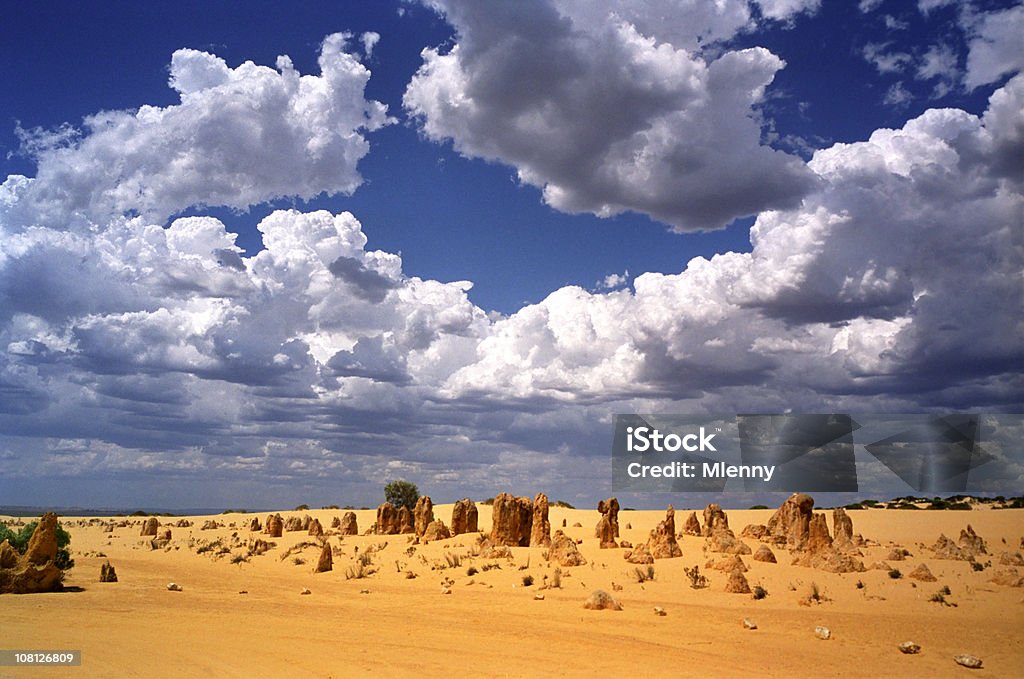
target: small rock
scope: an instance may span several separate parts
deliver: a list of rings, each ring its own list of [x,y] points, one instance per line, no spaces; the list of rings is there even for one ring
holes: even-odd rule
[[[542,593],[538,593],[534,595],[534,600],[537,600],[541,601],[545,599],[545,595]]]
[[[768,563],[777,563],[776,557],[773,551],[766,545],[762,544],[753,555],[753,559],[756,561]]]
[[[748,618],[743,618],[743,628],[750,630],[755,630],[758,628],[755,622]]]
[[[300,593],[300,595],[310,595],[311,593],[311,591],[307,588],[303,588]]]
[[[749,594],[751,591],[748,581],[739,569],[735,569],[730,572],[726,585],[725,591],[731,593],[742,593]]]
[[[899,644],[898,647],[901,653],[908,654],[916,654],[920,652],[921,647],[917,644],[911,641],[906,641]]]
[[[100,582],[118,582],[118,580],[115,569],[108,561],[101,565]]]
[[[954,657],[956,663],[962,666],[973,669],[980,669],[982,666],[982,660],[975,656],[968,654],[961,654]]]
[[[238,592],[240,595],[244,595],[248,594],[248,592],[247,590],[241,590]]]
[[[622,610],[621,604],[605,591],[601,590],[595,590],[587,599],[584,603],[583,608],[593,610],[602,610],[606,609],[619,611]]]
[[[827,640],[831,638],[831,632],[829,628],[824,626],[817,626],[815,629],[815,635],[819,638],[823,640]]]
[[[908,577],[917,580],[925,582],[936,582],[937,578],[932,573],[925,563],[922,563],[910,573]]]
[[[177,592],[183,591],[181,586],[175,583],[172,582],[167,585],[167,590],[170,591],[179,591]]]
[[[367,595],[365,594],[370,594],[370,590],[368,589],[361,589],[359,593],[362,594]]]
[[[444,595],[448,595],[452,594],[452,592],[451,588],[447,585],[443,585],[441,589],[441,594]]]
[[[667,613],[664,608],[655,605],[654,610],[655,615],[659,616],[663,616],[662,617],[667,615]]]

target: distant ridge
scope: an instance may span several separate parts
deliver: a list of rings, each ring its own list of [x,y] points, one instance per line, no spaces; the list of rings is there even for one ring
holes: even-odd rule
[[[173,509],[132,507],[128,508],[109,508],[65,507],[49,505],[39,506],[9,505],[0,505],[0,515],[4,516],[23,517],[39,516],[46,512],[53,512],[61,516],[128,516],[136,512],[142,512],[153,515],[187,516],[198,515],[213,515],[223,513],[225,509],[217,508],[191,508]],[[249,510],[255,512],[265,510]]]

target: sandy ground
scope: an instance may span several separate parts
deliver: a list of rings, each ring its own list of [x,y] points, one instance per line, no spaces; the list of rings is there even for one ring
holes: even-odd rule
[[[969,653],[983,658],[982,676],[1024,676],[1024,590],[989,583],[997,564],[978,573],[967,562],[934,560],[920,543],[932,544],[942,532],[955,539],[968,522],[987,542],[993,563],[1002,551],[1018,552],[1024,531],[1024,510],[928,511],[867,510],[850,512],[856,531],[880,544],[863,550],[866,566],[885,557],[892,542],[908,547],[914,557],[893,563],[905,576],[897,581],[881,570],[838,575],[790,565],[788,553],[776,548],[779,564],[760,563],[746,557],[748,581],[769,591],[766,599],[724,592],[725,574],[709,570],[710,587],[692,590],[682,568],[707,563],[703,538],[682,538],[683,558],[657,560],[654,580],[638,583],[621,550],[600,550],[593,534],[597,511],[551,508],[551,523],[579,540],[588,565],[564,569],[560,589],[539,589],[554,571],[539,549],[515,548],[512,561],[470,557],[475,535],[465,535],[424,545],[410,545],[408,536],[328,537],[339,550],[332,573],[312,573],[320,548],[301,551],[304,565],[280,557],[291,546],[310,539],[304,532],[287,532],[270,552],[233,565],[230,555],[196,554],[198,545],[236,533],[242,541],[268,536],[247,531],[248,514],[191,517],[192,528],[175,528],[167,550],[152,550],[136,524],[104,534],[101,525],[79,526],[79,518],[61,519],[71,534],[76,566],[66,579],[67,593],[0,596],[0,649],[81,649],[84,663],[78,668],[0,668],[1,677],[237,676],[242,677],[439,677],[746,676],[913,677],[958,676],[973,672],[953,663],[954,654]],[[621,538],[642,543],[665,512],[621,511]],[[369,546],[387,544],[371,558],[378,571],[369,577],[347,580],[344,573]],[[624,606],[622,611],[583,610],[585,596],[599,588],[612,592]],[[771,510],[728,510],[730,525],[738,533],[747,523],[766,523]],[[939,582],[917,583],[905,577],[923,560]],[[327,528],[340,509],[281,513],[285,516],[310,513]],[[110,558],[120,582],[98,583],[100,564]],[[908,639],[922,645],[920,655],[902,655],[895,646]],[[813,583],[824,594],[824,603],[802,605]],[[956,607],[928,601],[944,585]],[[374,523],[374,511],[357,511],[360,531]],[[199,530],[206,517],[226,523],[224,529]],[[435,515],[450,524],[451,505],[435,506]],[[818,625],[830,627],[833,637],[825,642],[813,634]],[[490,507],[480,506],[480,527],[491,527]],[[490,563],[501,566],[469,577],[466,569]],[[455,580],[450,596],[440,593],[444,578]],[[462,556],[459,567],[448,567],[446,556]],[[745,616],[758,624],[754,631],[743,629]],[[181,584],[183,592],[167,591],[168,582]],[[522,586],[526,574],[534,576],[534,586]],[[655,605],[668,611],[664,618],[653,614]],[[678,511],[677,530],[689,512]]]

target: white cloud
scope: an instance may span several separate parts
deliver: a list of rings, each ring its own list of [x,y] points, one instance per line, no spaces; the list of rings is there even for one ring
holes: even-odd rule
[[[868,43],[862,49],[862,55],[864,59],[873,65],[880,74],[898,73],[904,71],[914,60],[910,53],[888,50],[892,43]]]
[[[370,72],[346,50],[348,35],[335,33],[324,40],[319,59],[321,76],[299,75],[288,57],[278,57],[277,70],[247,62],[233,69],[215,55],[190,49],[176,50],[171,61],[169,84],[180,94],[181,103],[163,108],[144,105],[135,112],[109,111],[86,118],[86,134],[80,139],[44,131],[28,134],[27,147],[36,156],[39,171],[21,200],[32,206],[34,217],[50,224],[67,224],[77,215],[94,221],[118,213],[136,213],[156,222],[188,207],[198,205],[222,205],[240,209],[281,196],[312,197],[320,193],[352,192],[362,181],[355,165],[370,148],[362,134],[388,123],[385,105],[362,98]]]
[[[918,0],[917,5],[920,12],[926,15],[939,8],[955,4],[959,0]]]
[[[755,9],[762,19],[790,23],[802,14],[813,14],[819,8],[820,0],[719,0],[712,2],[697,0],[591,0],[585,3],[574,0],[554,0],[559,13],[570,18],[576,28],[597,34],[613,18],[632,24],[641,34],[689,51],[699,50],[702,46],[728,40],[739,34],[756,30]],[[450,7],[444,2],[431,2],[437,9]]]
[[[334,490],[380,483],[395,458],[457,494],[452,469],[462,482],[524,484],[541,470],[551,479],[604,479],[578,459],[606,449],[608,412],[781,410],[984,408],[1020,403],[1019,370],[1024,329],[1019,276],[1024,264],[1019,227],[1024,198],[1024,75],[995,91],[981,118],[955,109],[932,110],[896,129],[877,130],[868,140],[817,150],[806,171],[814,181],[800,203],[760,212],[751,231],[752,251],[693,259],[678,275],[656,273],[609,275],[600,293],[567,286],[507,317],[489,316],[470,301],[471,282],[424,280],[404,273],[400,255],[372,250],[354,214],[279,210],[260,221],[265,250],[246,257],[222,223],[211,217],[177,218],[166,228],[145,216],[123,216],[122,210],[163,213],[186,204],[154,171],[153,192],[117,202],[134,175],[81,177],[83,189],[55,194],[55,167],[90,162],[111,146],[110,130],[138,132],[135,122],[92,132],[42,164],[40,178],[9,177],[0,187],[0,359],[0,419],[6,465],[29,477],[55,467],[70,475],[203,470],[207,490],[242,475],[288,489],[320,481]],[[608,51],[584,33],[561,42],[541,40],[543,49],[566,49],[570,60],[541,62],[582,69],[579,84],[585,94],[625,50],[625,70],[647,78],[631,96],[651,105],[644,123],[666,135],[651,152],[685,151],[670,135],[671,124],[710,125],[709,135],[734,118],[691,124],[686,115],[715,111],[715,96],[748,106],[779,60],[762,50],[731,52],[710,64],[620,25],[609,31]],[[251,123],[252,79],[210,57],[189,53],[172,73],[184,101],[216,95],[223,109],[237,103],[241,114],[219,118],[229,139]],[[226,171],[215,146],[184,146],[187,160],[216,179]],[[340,77],[361,101],[364,77],[326,67],[309,85],[324,95]],[[310,93],[302,130],[333,124],[335,112]],[[69,229],[54,216],[86,208],[94,212],[91,228]],[[284,93],[289,72],[250,67],[273,92]],[[500,95],[471,89],[450,105],[471,107]],[[473,68],[531,66],[497,58],[473,62]],[[592,46],[605,71],[589,70],[581,46]],[[453,54],[499,48],[467,42]],[[686,75],[684,84],[659,82],[657,74]],[[281,103],[272,115],[289,120],[293,106]],[[171,167],[157,144],[153,168]],[[245,195],[264,196],[273,191],[255,182]],[[540,110],[522,101],[524,125]],[[350,122],[364,119],[362,104],[349,107]],[[719,178],[715,164],[692,183]],[[440,70],[464,67],[435,55]],[[743,144],[722,148],[742,160]],[[364,141],[356,123],[342,128]],[[586,132],[568,125],[576,144]],[[307,162],[305,151],[281,162]],[[259,118],[267,130],[284,123]],[[573,103],[550,94],[552,106]],[[338,53],[359,74],[363,66]]]
[[[364,47],[364,52],[367,58],[371,57],[374,48],[381,38],[380,34],[372,31],[361,33],[360,40]]]
[[[438,4],[458,33],[458,43],[447,53],[427,48],[423,65],[406,90],[404,102],[432,141],[451,140],[458,153],[514,165],[522,182],[542,188],[545,202],[560,210],[610,216],[629,210],[645,213],[680,230],[719,228],[735,218],[769,207],[793,206],[811,187],[811,178],[799,159],[761,145],[761,129],[754,108],[784,62],[763,48],[730,51],[709,62],[700,54],[645,35],[638,26],[652,26],[659,4],[646,13],[631,4],[615,15],[600,12],[601,5],[573,5],[570,14],[544,0],[505,12],[452,0]],[[693,41],[707,26],[660,21],[661,26],[685,27]],[[772,11],[789,17],[782,8],[774,6]]]
[[[902,74],[907,73],[917,80],[924,82],[933,81],[932,99],[938,99],[959,88],[963,75],[956,50],[949,44],[931,44],[926,51],[911,53],[893,49],[891,41],[882,43],[867,43],[861,50],[862,57],[882,75]],[[894,83],[888,90],[885,100],[886,104],[903,103],[911,100],[912,96],[901,83]]]
[[[937,99],[957,90],[971,91],[1017,73],[1024,67],[1024,42],[1019,38],[1024,32],[1024,3],[1007,8],[985,12],[968,3],[957,6],[957,17],[954,27],[960,33],[967,47],[966,54],[961,54],[953,41],[945,40],[911,52],[896,50],[891,42],[869,42],[861,50],[861,55],[883,75],[911,72],[918,81],[933,83],[931,99]],[[926,18],[933,10],[953,3],[941,2],[919,2],[919,8]],[[904,30],[909,24],[886,14],[884,18],[886,27],[891,30]]]
[[[994,82],[1004,75],[1017,72],[1024,68],[1024,28],[1024,3],[1005,10],[988,13],[977,18],[969,40],[965,84],[967,89],[972,90],[983,85]]]
[[[898,30],[905,30],[909,27],[909,23],[903,20],[898,19],[891,15],[885,15],[883,18],[884,24],[886,28],[893,31]]]
[[[959,80],[959,71],[957,54],[951,46],[943,44],[931,46],[922,56],[916,72],[917,77],[923,80],[937,79],[951,81]]]
[[[897,386],[927,400],[929,391],[949,388],[952,365],[958,381],[973,382],[976,397],[998,402],[1005,392],[1003,377],[1012,371],[1024,338],[1019,273],[1024,265],[1024,249],[1020,246],[1022,116],[1024,80],[1018,77],[993,97],[989,112],[981,119],[958,110],[931,110],[897,130],[878,130],[866,141],[817,151],[810,164],[823,188],[806,198],[802,208],[761,213],[752,229],[753,252],[694,259],[680,275],[644,274],[634,280],[635,294],[621,291],[598,296],[568,287],[498,323],[479,347],[479,361],[456,372],[446,386],[457,393],[499,392],[515,398],[546,397],[568,400],[649,394],[729,399],[728,384],[768,384],[784,394],[810,388],[820,403],[852,393],[885,394]]]
[[[820,0],[756,0],[763,17],[778,21],[791,21],[798,15],[802,13],[812,13],[816,12],[820,5]]]
[[[628,270],[627,270],[620,274],[616,273],[609,274],[595,284],[595,287],[600,290],[609,290],[619,288],[629,283],[630,276]]]
[[[904,107],[913,101],[913,96],[904,86],[901,82],[897,82],[888,88],[882,102],[889,106],[893,106],[899,108]]]

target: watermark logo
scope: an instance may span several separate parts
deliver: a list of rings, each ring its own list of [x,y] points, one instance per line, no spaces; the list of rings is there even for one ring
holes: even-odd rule
[[[701,426],[698,433],[692,433],[681,435],[674,433],[664,434],[657,429],[644,426],[638,427],[628,426],[626,430],[627,434],[627,452],[677,452],[681,450],[688,452],[718,452],[712,442],[716,434],[712,433],[708,434],[705,427]],[[717,433],[722,430],[717,427]]]
[[[755,492],[759,491],[852,492],[894,496],[910,491],[931,493],[972,492],[1019,494],[1023,490],[1012,469],[1024,462],[1024,416],[1017,414],[797,414],[706,416],[670,414],[616,414],[612,450],[612,488],[618,492]]]

